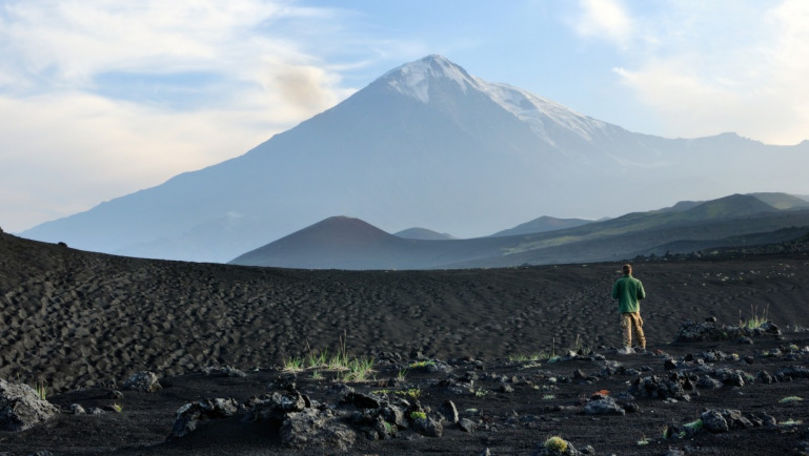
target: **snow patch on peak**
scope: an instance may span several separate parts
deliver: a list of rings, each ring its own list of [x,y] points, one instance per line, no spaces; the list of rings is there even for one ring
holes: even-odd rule
[[[447,79],[456,83],[465,94],[469,87],[477,88],[481,85],[478,79],[470,75],[462,68],[440,55],[430,55],[417,61],[405,64],[389,72],[383,77],[391,87],[403,94],[417,99],[424,103],[429,103],[429,95],[430,81],[438,79]]]
[[[608,127],[606,123],[580,114],[562,105],[513,86],[501,83],[485,83],[484,89],[495,102],[529,125],[535,133],[551,144],[555,144],[546,130],[546,122],[553,122],[578,135],[587,141],[591,141],[594,130],[602,130]]]

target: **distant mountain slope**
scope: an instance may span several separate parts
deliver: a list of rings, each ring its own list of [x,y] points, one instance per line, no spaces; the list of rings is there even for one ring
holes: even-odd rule
[[[162,184],[99,204],[90,210],[35,227],[21,234],[36,240],[63,241],[78,248],[135,256],[203,261],[226,261],[311,223],[336,214],[349,214],[387,226],[437,226],[463,237],[488,234],[535,217],[537,213],[568,217],[571,213],[600,215],[622,213],[679,199],[757,190],[761,182],[803,182],[809,165],[809,141],[795,146],[770,146],[730,133],[698,139],[669,139],[635,133],[566,108],[560,104],[509,85],[484,81],[443,57],[432,55],[393,69],[336,106],[272,138],[239,157],[200,170],[177,175]]]
[[[459,240],[426,240],[403,239],[386,233],[360,220],[343,217],[330,218],[234,259],[232,264],[308,268],[377,269],[407,269],[505,267],[526,264],[546,264],[619,260],[652,253],[661,254],[668,250],[677,253],[692,247],[728,246],[735,242],[779,242],[786,239],[786,231],[776,234],[767,234],[788,228],[809,226],[809,210],[778,210],[749,195],[733,195],[700,203],[688,209],[678,211],[662,210],[634,213],[601,222],[595,222],[572,228],[525,235],[490,237]]]
[[[788,209],[809,208],[809,202],[797,196],[791,195],[784,193],[770,192],[768,193],[752,193],[751,195],[768,204],[778,209]]]
[[[421,227],[414,227],[394,233],[394,236],[407,239],[428,240],[448,240],[455,239],[455,237],[447,233],[441,233]]]
[[[561,229],[570,228],[587,224],[592,222],[592,220],[587,220],[574,218],[570,219],[557,218],[548,216],[543,216],[508,229],[497,232],[490,236],[497,237],[519,235],[546,232]]]

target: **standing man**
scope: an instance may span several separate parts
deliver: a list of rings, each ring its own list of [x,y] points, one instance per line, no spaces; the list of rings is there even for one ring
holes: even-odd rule
[[[619,278],[615,283],[612,290],[612,298],[619,300],[619,308],[623,338],[623,346],[622,353],[626,354],[633,353],[632,346],[632,332],[636,332],[638,343],[644,351],[646,347],[646,339],[642,328],[643,322],[639,312],[639,301],[647,297],[641,281],[632,276],[632,267],[629,263],[622,266],[623,273],[623,277]]]

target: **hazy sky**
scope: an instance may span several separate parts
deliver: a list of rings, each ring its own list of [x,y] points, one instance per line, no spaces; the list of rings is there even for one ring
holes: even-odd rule
[[[768,143],[793,144],[809,137],[809,1],[699,0],[579,0],[428,0],[389,1],[161,0],[76,0],[70,1],[0,0],[0,227],[16,232],[41,222],[84,210],[102,201],[161,183],[179,172],[197,169],[241,154],[258,143],[339,102],[392,67],[434,53],[442,54],[483,79],[513,84],[566,105],[582,113],[640,132],[672,137],[696,137],[731,131]]]

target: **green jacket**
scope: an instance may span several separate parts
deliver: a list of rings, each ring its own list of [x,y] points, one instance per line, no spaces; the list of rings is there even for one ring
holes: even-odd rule
[[[612,291],[612,297],[619,300],[619,312],[623,313],[628,312],[639,312],[639,301],[645,298],[646,294],[641,281],[629,275],[624,275],[615,282]]]

